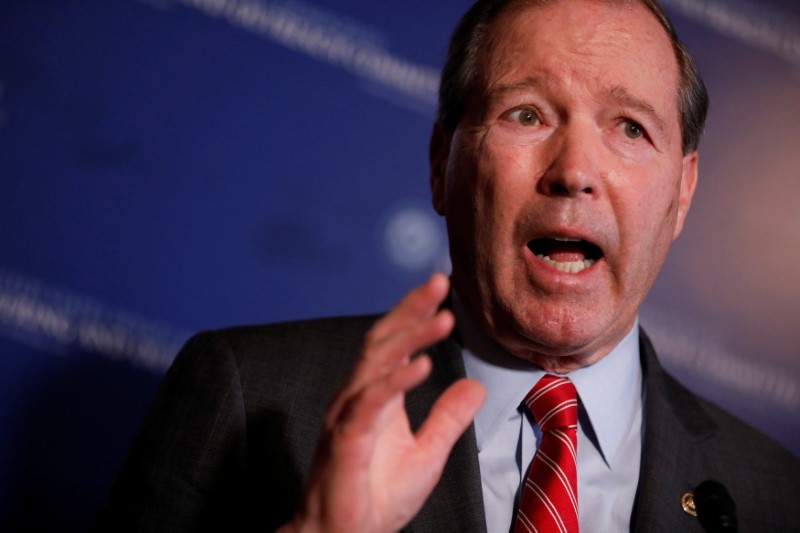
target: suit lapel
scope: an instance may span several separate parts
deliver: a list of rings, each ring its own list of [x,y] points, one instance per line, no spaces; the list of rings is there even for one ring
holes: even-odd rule
[[[701,472],[704,461],[698,444],[713,434],[716,426],[693,396],[661,368],[652,345],[644,331],[640,329],[640,348],[645,381],[644,413],[644,436],[639,484],[630,530],[637,532],[668,531],[703,532],[698,520],[682,510],[680,497],[698,484],[697,472]],[[419,513],[403,531],[411,533],[442,532],[486,532],[475,430],[471,425],[454,447],[439,483]],[[452,337],[428,350],[434,364],[432,375],[419,387],[407,395],[406,402],[411,425],[416,430],[424,420],[436,400],[449,385],[466,374],[459,345]]]
[[[661,531],[703,531],[697,519],[684,512],[681,505],[681,496],[693,489],[699,480],[693,478],[693,474],[702,468],[703,460],[698,444],[712,434],[716,427],[693,396],[661,368],[652,345],[644,332],[640,329],[640,348],[645,381],[644,414],[644,435],[639,483],[631,525],[632,530],[638,532]]]
[[[432,532],[482,532],[486,531],[476,439],[472,424],[458,441],[450,455],[440,481],[420,512],[403,531],[417,533]],[[416,430],[423,422],[436,400],[449,385],[466,375],[459,345],[452,337],[427,350],[433,361],[433,373],[422,385],[408,394],[406,400],[407,409],[412,427]]]

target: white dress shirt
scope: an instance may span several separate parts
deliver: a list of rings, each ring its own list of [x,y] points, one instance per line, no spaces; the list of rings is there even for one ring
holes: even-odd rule
[[[639,356],[638,321],[624,339],[606,356],[595,364],[572,372],[567,375],[575,385],[579,398],[578,447],[578,500],[581,533],[628,532],[639,473],[642,435],[642,374]],[[545,373],[540,368],[509,354],[480,331],[467,314],[453,292],[452,301],[463,346],[463,355],[467,376],[482,383],[488,392],[487,399],[474,421],[476,434],[487,528],[490,533],[511,531],[520,493],[521,482],[537,448],[541,433],[521,412],[520,405],[526,394]]]

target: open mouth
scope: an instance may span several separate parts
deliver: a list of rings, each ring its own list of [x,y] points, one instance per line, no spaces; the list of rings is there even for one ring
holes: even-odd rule
[[[551,237],[532,239],[527,245],[531,252],[539,259],[556,269],[562,272],[576,274],[590,267],[603,256],[602,250],[594,244],[584,240],[571,238]]]

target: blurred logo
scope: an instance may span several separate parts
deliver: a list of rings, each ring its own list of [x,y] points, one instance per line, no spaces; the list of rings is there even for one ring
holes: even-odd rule
[[[211,17],[225,20],[230,24],[299,53],[349,72],[359,78],[388,90],[425,108],[426,117],[435,103],[439,81],[439,70],[415,63],[386,51],[385,39],[380,31],[353,21],[343,15],[320,7],[311,3],[294,0],[275,1],[255,0],[138,0],[162,10],[177,5],[197,10]],[[390,98],[394,102],[407,105],[402,99]]]
[[[444,231],[442,223],[430,210],[415,206],[405,206],[391,210],[383,227],[382,238],[384,252],[392,265],[404,271],[412,273],[426,271],[437,270],[449,272],[449,259]]]
[[[0,337],[10,338],[33,347],[59,354],[70,353],[75,349],[97,353],[114,360],[124,360],[137,366],[161,372],[166,370],[180,347],[188,336],[187,332],[177,330],[168,325],[138,316],[123,309],[112,307],[83,295],[49,285],[32,277],[0,269]]]

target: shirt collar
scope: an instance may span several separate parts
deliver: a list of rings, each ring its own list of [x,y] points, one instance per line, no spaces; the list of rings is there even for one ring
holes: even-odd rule
[[[462,345],[462,353],[467,377],[482,383],[487,392],[486,400],[476,416],[474,422],[478,451],[482,450],[498,432],[498,427],[510,419],[519,416],[518,408],[525,395],[544,373],[540,368],[533,364],[511,355],[481,331],[479,327],[474,323],[453,290],[452,297],[452,305]]]
[[[568,377],[573,381],[599,444],[600,450],[610,467],[615,466],[610,463],[641,403],[642,391],[642,373],[639,355],[638,317],[631,330],[613,350],[599,361],[570,373]]]
[[[595,364],[571,372],[568,376],[574,384],[593,430],[601,453],[612,468],[610,463],[641,400],[642,388],[642,375],[639,354],[638,317],[631,330],[611,352]],[[482,449],[497,432],[498,426],[512,418],[520,416],[518,408],[523,397],[545,373],[540,367],[511,355],[486,335],[473,321],[453,290],[452,303],[463,348],[462,352],[467,376],[482,383],[487,391],[487,399],[475,418],[475,427],[478,450]]]

